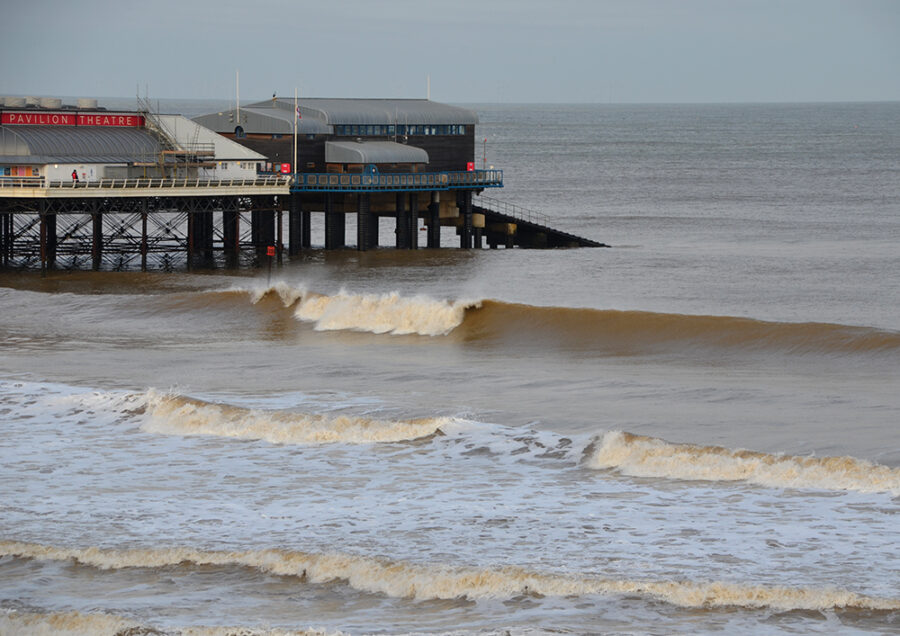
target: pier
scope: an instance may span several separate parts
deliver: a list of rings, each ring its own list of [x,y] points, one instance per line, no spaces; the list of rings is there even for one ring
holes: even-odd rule
[[[154,114],[148,107],[133,113],[108,113],[92,104],[66,107],[51,103],[47,109],[0,111],[0,267],[30,269],[185,269],[259,264],[265,257],[292,258],[312,248],[313,224],[319,222],[325,250],[352,248],[362,251],[385,247],[408,250],[446,246],[441,230],[452,227],[461,249],[583,247],[603,244],[553,229],[546,216],[482,195],[503,187],[503,170],[474,167],[474,112],[423,100],[304,100],[300,105],[274,100],[190,120],[179,116]],[[381,245],[380,228],[389,217],[395,240]],[[347,216],[355,218],[356,241],[347,238]]]

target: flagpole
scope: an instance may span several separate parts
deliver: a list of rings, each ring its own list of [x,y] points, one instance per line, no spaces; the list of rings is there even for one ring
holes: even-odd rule
[[[297,100],[298,100],[298,90],[295,86],[294,109],[294,129],[293,152],[293,167],[295,178],[298,171],[297,166],[297,139],[298,117],[299,112]]]

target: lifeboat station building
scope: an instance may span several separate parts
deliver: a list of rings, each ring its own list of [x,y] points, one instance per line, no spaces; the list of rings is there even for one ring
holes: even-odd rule
[[[356,214],[358,249],[368,249],[378,245],[379,217],[395,218],[395,243],[397,248],[418,248],[419,219],[425,223],[428,247],[439,247],[441,226],[455,226],[462,247],[479,247],[486,224],[485,214],[473,210],[472,196],[486,189],[503,187],[502,171],[475,165],[475,131],[478,115],[468,109],[422,99],[370,99],[276,98],[194,118],[196,122],[266,157],[266,170],[294,174],[289,222],[290,245],[309,246],[310,211],[325,213],[325,249],[344,247],[346,214]],[[508,234],[508,224],[501,229]]]

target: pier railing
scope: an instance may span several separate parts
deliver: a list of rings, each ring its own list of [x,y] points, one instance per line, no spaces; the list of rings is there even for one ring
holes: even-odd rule
[[[79,181],[63,180],[47,182],[47,187],[51,188],[82,189],[103,189],[156,188],[160,189],[171,188],[208,188],[288,185],[291,177],[273,175],[260,177],[224,179],[182,178],[143,178],[121,179],[102,179],[94,181]]]
[[[550,217],[544,213],[482,195],[478,195],[477,199],[473,199],[473,204],[492,211],[521,220],[544,226],[549,226]]]
[[[503,186],[503,170],[476,170],[421,173],[369,173],[365,174],[347,173],[300,173],[291,189],[297,191],[345,192],[396,191],[424,191],[462,189],[494,188]]]

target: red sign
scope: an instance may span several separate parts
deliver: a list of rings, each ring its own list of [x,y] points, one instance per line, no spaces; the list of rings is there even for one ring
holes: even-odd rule
[[[467,171],[469,171],[471,172],[475,170],[475,163],[473,162],[467,162]]]
[[[280,172],[283,174],[290,174],[291,170],[291,165],[288,163],[282,163],[280,167]]]
[[[84,126],[104,126],[127,127],[142,127],[144,124],[144,117],[140,115],[127,114],[85,113],[80,113],[78,116],[78,121],[77,125]]]
[[[276,254],[276,250],[274,246],[268,246],[267,249],[267,256],[275,256]]]
[[[3,112],[0,118],[0,124],[7,125],[40,125],[63,126],[96,126],[119,127],[144,127],[144,116],[132,114],[98,113],[70,113],[48,112]]]
[[[3,112],[0,122],[5,125],[9,124],[22,125],[64,125],[71,126],[76,125],[77,117],[75,113],[70,113],[16,112]]]

